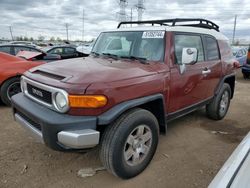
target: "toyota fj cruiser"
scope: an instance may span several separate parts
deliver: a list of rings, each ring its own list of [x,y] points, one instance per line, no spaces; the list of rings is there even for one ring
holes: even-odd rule
[[[235,81],[235,63],[227,38],[219,32],[219,27],[211,21],[200,19],[169,19],[137,22],[121,22],[116,30],[101,33],[97,40],[89,57],[65,60],[40,66],[27,71],[21,79],[22,93],[12,96],[12,104],[15,120],[41,141],[51,148],[58,150],[88,149],[100,144],[100,158],[107,170],[119,177],[126,179],[136,176],[145,169],[152,159],[157,147],[159,132],[167,132],[167,122],[184,115],[201,107],[206,106],[207,117],[217,120],[223,119],[227,112],[234,93]],[[138,26],[132,27],[120,27],[124,25]]]

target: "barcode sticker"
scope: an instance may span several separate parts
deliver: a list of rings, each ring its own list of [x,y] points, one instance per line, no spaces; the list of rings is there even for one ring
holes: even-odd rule
[[[143,32],[142,38],[164,38],[164,35],[165,31],[147,31]]]

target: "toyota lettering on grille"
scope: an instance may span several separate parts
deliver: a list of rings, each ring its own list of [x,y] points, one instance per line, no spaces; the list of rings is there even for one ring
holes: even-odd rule
[[[41,97],[43,97],[43,93],[40,91],[34,88],[32,88],[32,93]]]

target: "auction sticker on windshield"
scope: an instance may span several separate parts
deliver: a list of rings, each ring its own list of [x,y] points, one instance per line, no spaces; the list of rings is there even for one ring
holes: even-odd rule
[[[143,32],[142,38],[163,38],[164,36],[165,31],[147,31]]]

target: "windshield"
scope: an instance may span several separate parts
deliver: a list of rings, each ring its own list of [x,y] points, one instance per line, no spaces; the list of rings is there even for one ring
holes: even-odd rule
[[[131,31],[123,32],[117,31],[119,32],[107,32],[101,33],[96,42],[93,48],[92,52],[95,54],[103,54],[114,55],[118,57],[128,58],[135,57],[142,58],[149,61],[163,61],[164,53],[164,37],[165,31],[135,31],[137,32]]]

